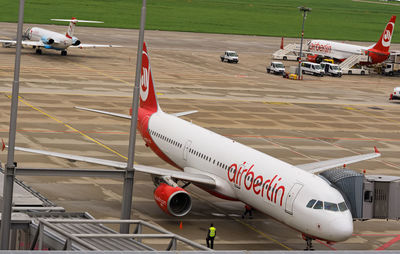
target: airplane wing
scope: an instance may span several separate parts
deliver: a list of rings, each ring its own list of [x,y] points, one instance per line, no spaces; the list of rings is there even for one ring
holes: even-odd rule
[[[131,116],[129,115],[124,114],[116,113],[105,111],[93,109],[81,107],[75,106],[74,108],[87,111],[104,114],[117,117],[128,119],[131,119]],[[193,113],[197,113],[199,111],[195,110],[191,110],[193,111],[180,112],[171,114],[178,117],[188,115]]]
[[[81,48],[79,49],[88,48],[104,48],[119,47],[123,47],[119,45],[110,45],[94,44],[80,44],[76,46],[70,46],[70,48]]]
[[[29,46],[40,46],[42,47],[46,45],[41,41],[35,41],[23,40],[22,43],[22,45]],[[14,40],[0,40],[0,43],[8,43],[15,44],[18,42]]]
[[[333,159],[324,161],[320,161],[306,164],[297,165],[295,166],[311,173],[320,173],[329,169],[330,169],[358,162],[378,157],[382,156],[375,146],[375,152],[373,153],[358,155],[341,158],[337,159]]]
[[[135,163],[134,167],[136,171],[152,175],[161,176],[168,176],[172,178],[201,184],[206,186],[210,188],[216,188],[216,181],[212,177],[205,175],[178,171],[148,166],[136,164]],[[113,167],[123,169],[124,169],[128,166],[125,162],[121,162],[115,161],[75,155],[47,151],[27,148],[19,147],[15,147],[15,150],[20,151],[51,156],[56,157],[77,161],[81,161],[91,163]]]

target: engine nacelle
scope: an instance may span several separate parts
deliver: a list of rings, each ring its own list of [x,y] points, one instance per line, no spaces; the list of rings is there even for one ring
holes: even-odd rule
[[[191,202],[191,198],[187,192],[183,189],[179,187],[174,187],[164,183],[162,183],[154,190],[154,198],[159,207],[166,213],[178,217],[186,215],[191,209],[192,204]]]
[[[76,37],[72,37],[72,44],[73,46],[77,46],[81,44],[81,41]]]
[[[54,43],[54,39],[50,38],[41,37],[43,38],[41,39],[43,43],[50,45]]]

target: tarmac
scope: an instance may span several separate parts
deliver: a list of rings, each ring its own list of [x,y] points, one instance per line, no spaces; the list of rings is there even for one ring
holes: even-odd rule
[[[369,174],[382,174],[400,176],[399,140],[400,104],[388,100],[390,94],[399,83],[399,77],[369,76],[317,77],[307,76],[301,81],[284,79],[280,76],[266,73],[266,67],[271,60],[271,54],[280,47],[281,38],[197,33],[146,31],[145,34],[160,106],[165,111],[171,113],[198,109],[197,114],[187,115],[185,119],[292,164],[299,164],[371,152],[376,145],[383,157],[350,165],[351,169]],[[90,28],[77,26],[74,34],[84,43],[112,44],[124,46],[120,48],[69,49],[66,58],[56,51],[44,50],[43,55],[38,55],[31,49],[23,49],[20,82],[20,94],[16,146],[122,161],[126,161],[130,121],[78,110],[74,106],[87,107],[128,114],[132,101],[138,30]],[[256,211],[253,219],[242,219],[244,204],[219,199],[193,186],[186,188],[193,196],[193,210],[184,218],[175,218],[163,213],[154,202],[153,195],[154,186],[149,175],[135,173],[135,179],[132,218],[145,220],[204,245],[208,227],[211,222],[217,227],[215,250],[302,250],[306,245],[300,234],[269,217]],[[120,217],[122,182],[116,179],[59,177],[17,177],[69,212],[86,211],[98,219],[116,219]],[[354,235],[346,241],[329,245],[319,241],[314,241],[315,250],[400,250],[400,221],[371,220],[355,223]],[[7,141],[8,137],[11,87],[14,73],[15,48],[0,48],[0,137]],[[22,167],[86,168],[106,168],[86,163],[16,152],[15,161]],[[136,163],[167,168],[172,168],[144,146],[143,141],[138,135],[135,158]],[[218,57],[227,49],[238,51],[239,64],[222,63]],[[0,23],[0,39],[15,38],[16,24]],[[68,27],[39,25],[60,32],[65,32]],[[1,152],[0,159],[5,164],[7,152]],[[288,38],[284,44],[298,41]],[[400,49],[400,45],[393,45],[391,49]],[[294,61],[285,65],[297,65]]]

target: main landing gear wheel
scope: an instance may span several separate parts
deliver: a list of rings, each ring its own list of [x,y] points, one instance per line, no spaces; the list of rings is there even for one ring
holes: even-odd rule
[[[61,51],[61,55],[64,56],[68,55],[67,54],[67,51],[63,50],[65,51]]]
[[[313,248],[312,242],[312,238],[311,238],[307,236],[303,236],[304,239],[305,237],[306,245],[307,245],[305,249],[303,249],[307,251],[311,251],[315,250]]]
[[[38,55],[42,54],[42,50],[40,49],[36,49],[36,54],[40,54]]]

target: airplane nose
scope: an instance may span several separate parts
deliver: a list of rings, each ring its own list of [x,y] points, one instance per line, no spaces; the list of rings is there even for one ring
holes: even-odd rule
[[[330,222],[330,226],[331,230],[332,238],[333,241],[344,241],[351,237],[351,236],[353,232],[353,222],[351,214],[350,213],[345,216],[341,216]]]

